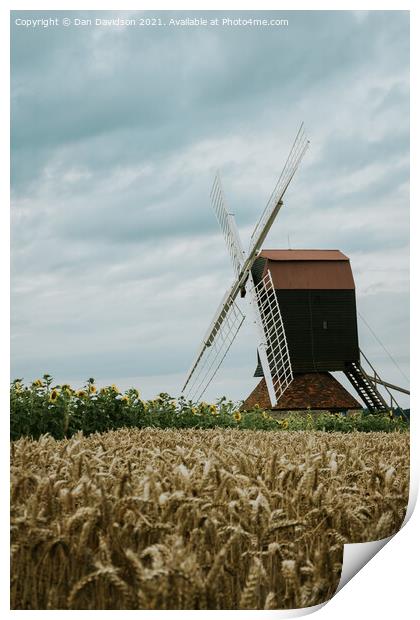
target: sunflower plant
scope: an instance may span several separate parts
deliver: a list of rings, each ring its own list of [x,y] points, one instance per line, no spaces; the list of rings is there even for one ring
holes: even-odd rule
[[[297,431],[302,430],[345,432],[357,431],[406,431],[409,425],[401,417],[386,413],[382,415],[360,414],[348,416],[340,414],[307,412],[303,415],[289,412],[281,418],[257,405],[250,411],[242,411],[242,402],[234,402],[223,397],[212,403],[191,401],[182,396],[177,399],[163,391],[150,400],[142,400],[140,393],[135,387],[122,392],[116,384],[98,388],[93,378],[87,379],[84,385],[73,388],[70,384],[55,385],[51,375],[46,374],[26,385],[21,377],[11,383],[10,392],[11,414],[11,438],[16,439],[22,436],[37,438],[46,432],[58,439],[68,437],[81,430],[85,435],[126,427],[191,428],[211,428],[220,427],[255,430]]]

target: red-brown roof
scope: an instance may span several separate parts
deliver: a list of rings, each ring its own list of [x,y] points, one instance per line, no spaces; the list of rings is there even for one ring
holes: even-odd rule
[[[260,252],[259,256],[274,261],[304,260],[305,261],[319,260],[336,261],[349,261],[348,257],[338,250],[318,250],[310,249],[296,250],[288,249],[290,250],[276,249],[272,250],[268,249]]]
[[[284,393],[273,410],[303,410],[307,409],[318,410],[336,410],[361,409],[362,407],[354,397],[328,372],[321,372],[317,373],[308,373],[296,374],[293,381]],[[257,386],[244,402],[241,408],[243,410],[250,410],[257,404],[262,408],[268,410],[272,409],[265,381],[263,378]]]
[[[349,259],[338,250],[263,250],[259,256],[266,259],[264,274],[270,269],[275,289],[331,290],[344,289],[344,290],[355,289],[355,285]]]

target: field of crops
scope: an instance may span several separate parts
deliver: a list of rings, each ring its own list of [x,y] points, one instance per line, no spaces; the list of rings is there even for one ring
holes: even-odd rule
[[[132,428],[59,440],[44,435],[37,442],[24,437],[12,443],[12,563],[11,608],[16,609],[255,609],[294,608],[314,605],[332,597],[340,578],[343,543],[381,539],[397,531],[404,517],[408,495],[409,439],[408,433],[365,433],[285,432],[230,429],[186,429]]]

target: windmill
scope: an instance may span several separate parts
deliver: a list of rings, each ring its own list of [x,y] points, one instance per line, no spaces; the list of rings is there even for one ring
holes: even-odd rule
[[[311,392],[326,393],[332,390],[334,403],[314,408],[344,408],[360,408],[359,403],[330,375],[330,371],[342,371],[370,411],[399,408],[389,389],[410,392],[382,380],[359,348],[358,339],[355,287],[349,259],[337,250],[261,250],[264,241],[283,204],[285,194],[309,145],[302,122],[277,183],[262,214],[253,231],[247,250],[243,249],[234,217],[226,208],[220,177],[217,172],[210,194],[211,202],[223,234],[234,271],[234,281],[225,293],[189,371],[182,391],[190,400],[199,401],[224,360],[246,317],[237,303],[238,296],[245,297],[252,314],[256,330],[258,364],[254,376],[262,376],[263,380],[246,402],[251,400],[254,392],[260,393],[262,388],[268,395],[271,408],[286,400],[286,406],[277,408],[307,408],[306,401],[294,406],[283,395],[294,380],[302,400]],[[386,390],[390,400],[389,406],[378,389],[378,383]],[[370,368],[367,372],[362,366],[361,356]]]

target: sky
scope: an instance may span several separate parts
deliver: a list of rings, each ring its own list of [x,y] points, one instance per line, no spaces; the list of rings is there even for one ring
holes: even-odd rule
[[[311,145],[285,197],[285,203],[263,247],[339,249],[350,258],[356,284],[360,347],[384,379],[408,388],[409,359],[409,12],[354,11],[168,12],[13,11],[11,16],[12,124],[11,295],[11,377],[30,381],[48,372],[57,381],[79,386],[91,376],[101,385],[116,383],[122,390],[135,385],[147,399],[163,391],[178,395],[201,339],[234,273],[208,196],[216,169],[220,170],[229,210],[234,211],[242,241],[245,246],[278,178],[296,132],[303,119]],[[255,385],[256,339],[251,320],[244,325],[205,399],[225,395],[235,400],[245,398]],[[288,26],[253,27],[191,26],[95,26],[95,18],[149,18],[240,17],[288,19]],[[27,27],[16,25],[16,19],[50,18],[58,18],[59,26]],[[61,25],[62,15],[93,21],[91,26]],[[396,398],[407,407],[407,397]]]

